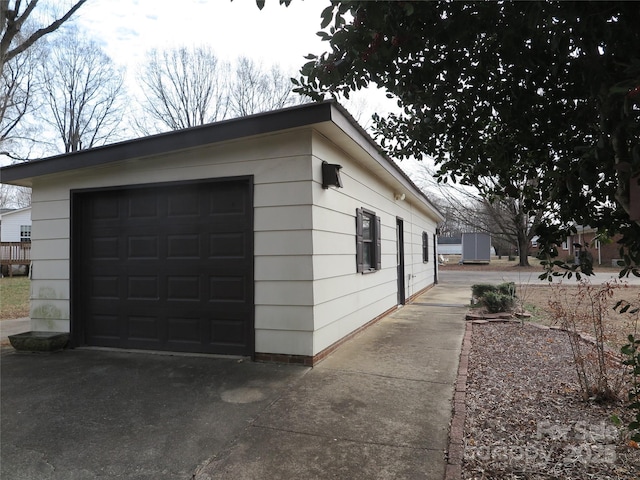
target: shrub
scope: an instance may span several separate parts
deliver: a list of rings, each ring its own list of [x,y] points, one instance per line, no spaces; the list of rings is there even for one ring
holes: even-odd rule
[[[498,288],[494,285],[490,284],[476,284],[472,286],[472,294],[474,298],[480,299],[485,296],[486,293],[491,292],[496,292]]]
[[[502,294],[504,295],[508,295],[512,297],[516,297],[516,287],[514,282],[504,282],[506,283],[499,284],[497,287],[497,292]]]
[[[577,377],[583,400],[612,401],[618,399],[620,386],[616,380],[615,369],[610,373],[607,351],[605,344],[609,336],[607,325],[611,323],[610,315],[613,309],[611,304],[614,290],[621,287],[620,283],[606,282],[601,285],[593,285],[586,280],[579,281],[577,293],[562,286],[554,289],[549,304],[553,316],[567,334],[574,360]],[[587,333],[593,336],[593,349],[582,339],[581,332]]]
[[[490,291],[485,294],[481,299],[482,304],[486,307],[488,312],[491,313],[505,312],[511,310],[514,305],[514,299],[513,295],[501,293],[497,291]]]

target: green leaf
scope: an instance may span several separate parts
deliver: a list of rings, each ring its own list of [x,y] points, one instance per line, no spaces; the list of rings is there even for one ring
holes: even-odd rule
[[[413,5],[409,2],[405,2],[404,5],[404,9],[407,16],[412,16],[415,10]]]
[[[323,29],[327,27],[331,22],[333,18],[333,7],[334,6],[330,5],[323,10],[321,14],[322,21],[321,24],[321,28]]]

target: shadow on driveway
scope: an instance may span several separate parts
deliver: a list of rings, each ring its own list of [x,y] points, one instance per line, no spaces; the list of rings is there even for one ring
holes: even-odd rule
[[[253,363],[244,359],[160,355],[88,350],[75,350],[49,355],[19,354],[3,346],[1,366],[2,439],[0,477],[13,480],[121,478],[125,479],[189,479],[200,463],[234,439],[291,384],[307,372],[308,368],[284,365]]]
[[[398,309],[344,344],[311,370],[300,366],[253,363],[247,360],[79,349],[48,355],[19,354],[8,348],[2,349],[2,408],[1,479],[86,480],[98,479],[167,480],[306,479],[348,478],[354,480],[443,479],[447,468],[448,433],[470,289],[466,286],[439,285],[421,295],[414,303]]]

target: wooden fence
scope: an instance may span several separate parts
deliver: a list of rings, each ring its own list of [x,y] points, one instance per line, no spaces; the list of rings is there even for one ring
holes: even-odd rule
[[[0,270],[4,275],[5,271],[11,277],[13,273],[12,265],[23,265],[27,266],[27,272],[31,262],[31,242],[0,242],[0,264],[1,268]]]

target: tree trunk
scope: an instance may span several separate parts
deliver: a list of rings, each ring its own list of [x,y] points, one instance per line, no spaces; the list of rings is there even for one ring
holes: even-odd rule
[[[529,247],[529,242],[527,236],[522,232],[518,232],[518,244],[519,262],[519,266],[524,267],[529,265],[528,259]]]

